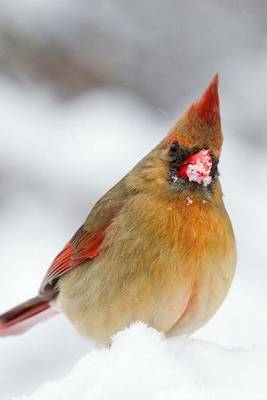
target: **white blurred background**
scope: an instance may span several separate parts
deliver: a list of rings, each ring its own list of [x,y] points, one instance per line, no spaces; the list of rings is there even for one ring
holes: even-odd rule
[[[0,312],[34,295],[49,264],[81,224],[96,200],[102,195],[165,135],[169,128],[192,101],[198,97],[216,71],[220,74],[221,115],[225,140],[220,168],[226,204],[233,222],[238,244],[238,270],[229,296],[213,320],[193,336],[226,346],[267,347],[267,259],[266,255],[267,225],[266,214],[267,196],[267,3],[263,0],[136,1],[116,0],[94,2],[63,0],[54,2],[26,0],[0,0],[0,237],[1,247],[0,286]],[[64,375],[79,357],[94,346],[79,337],[64,317],[59,316],[21,336],[0,340],[0,399],[7,400],[13,395],[30,393],[46,380]]]

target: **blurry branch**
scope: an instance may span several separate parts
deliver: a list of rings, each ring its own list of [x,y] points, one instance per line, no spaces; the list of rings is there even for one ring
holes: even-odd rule
[[[103,66],[103,71],[100,73],[101,68],[90,67],[90,64],[83,64],[80,60],[75,58],[73,51],[62,43],[55,42],[57,41],[40,43],[29,38],[20,36],[13,32],[5,30],[0,33],[0,73],[10,78],[21,81],[28,81],[48,83],[53,87],[59,96],[66,97],[72,97],[80,94],[94,87],[113,83],[113,78],[108,65]]]

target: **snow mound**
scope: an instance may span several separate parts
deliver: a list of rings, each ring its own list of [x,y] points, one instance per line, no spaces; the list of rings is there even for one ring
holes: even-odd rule
[[[69,375],[57,381],[47,383],[38,389],[36,393],[30,396],[17,397],[16,400],[56,400],[60,399],[69,400],[103,400],[107,399],[122,400],[140,399],[171,400],[207,400],[211,399],[221,400],[242,399],[265,400],[267,391],[267,351],[254,348],[249,350],[240,349],[228,350],[214,344],[190,338],[174,338],[166,339],[158,332],[141,323],[137,323],[114,336],[111,348],[94,350],[85,356],[78,362]]]

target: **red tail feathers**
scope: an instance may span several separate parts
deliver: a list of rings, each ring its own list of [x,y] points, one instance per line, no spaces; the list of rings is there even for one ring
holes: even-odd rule
[[[37,323],[49,318],[58,312],[52,309],[49,303],[43,300],[38,297],[35,297],[0,315],[0,336],[6,336],[19,334],[29,329]]]

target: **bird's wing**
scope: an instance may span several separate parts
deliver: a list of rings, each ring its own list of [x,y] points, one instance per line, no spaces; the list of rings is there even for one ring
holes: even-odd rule
[[[105,235],[105,230],[104,228],[98,231],[92,233],[85,230],[83,226],[82,226],[53,261],[46,274],[41,285],[39,295],[44,298],[48,297],[51,298],[56,291],[55,288],[55,284],[59,277],[75,268],[85,261],[94,259],[101,254],[101,245]]]
[[[49,300],[55,296],[58,290],[56,285],[58,278],[77,267],[84,262],[89,260],[93,260],[101,254],[101,248],[105,235],[106,230],[113,221],[114,218],[122,208],[124,203],[128,196],[124,183],[122,180],[102,198],[95,206],[82,226],[53,261],[44,278],[39,291],[39,297],[46,300]]]

